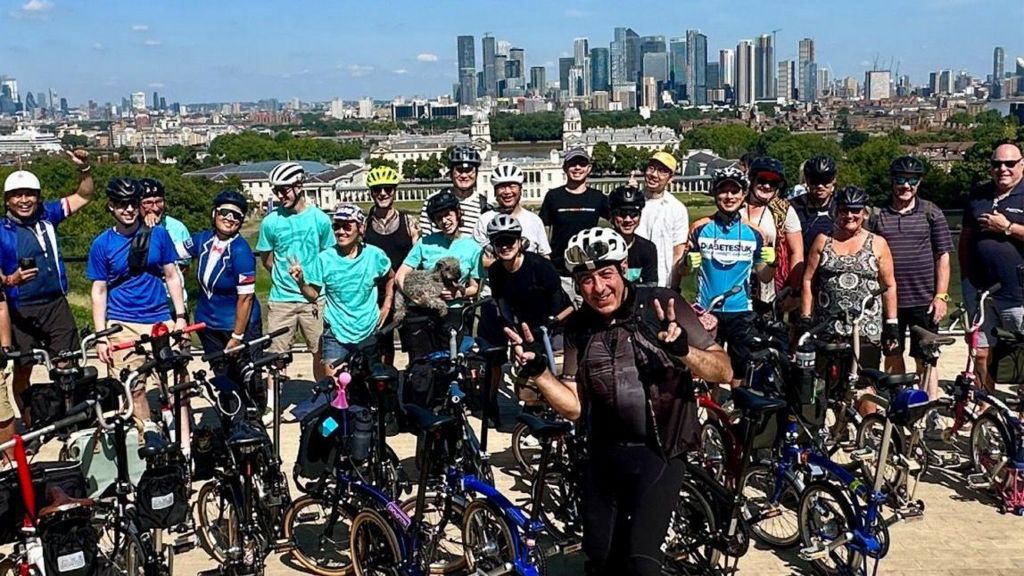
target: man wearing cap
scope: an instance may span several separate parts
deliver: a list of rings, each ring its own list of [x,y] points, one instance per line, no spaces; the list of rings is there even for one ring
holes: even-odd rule
[[[370,337],[383,323],[391,308],[394,275],[388,255],[381,249],[363,242],[365,230],[365,213],[355,204],[343,203],[335,210],[332,226],[337,244],[321,252],[307,271],[297,262],[289,271],[307,301],[314,303],[323,295],[326,299],[322,344],[322,355],[326,372],[330,372],[330,366],[337,361],[345,358]],[[378,289],[385,293],[378,307]],[[376,357],[372,351],[368,357]]]
[[[677,160],[669,152],[659,151],[652,156],[647,165],[644,177],[644,193],[646,202],[641,214],[640,224],[636,233],[654,243],[658,252],[658,285],[664,287],[677,288],[681,279],[677,266],[684,253],[687,244],[689,224],[688,212],[684,204],[666,191],[678,166]]]
[[[74,318],[67,300],[68,282],[65,266],[58,244],[57,228],[65,219],[83,208],[93,198],[94,186],[87,151],[78,150],[67,154],[79,172],[79,186],[75,193],[58,200],[42,202],[40,180],[29,171],[18,170],[5,179],[4,191],[7,213],[0,220],[0,275],[8,302],[14,347],[26,353],[34,348],[46,349],[50,354],[78,348],[79,341]],[[27,388],[32,369],[32,359],[19,360],[15,369],[13,383],[15,398],[20,407],[23,393]],[[4,408],[9,405],[5,397],[0,399],[0,430],[10,424],[14,415]],[[23,417],[28,424],[31,416],[22,408]]]
[[[466,236],[471,236],[481,215],[490,209],[487,199],[486,193],[477,193],[477,183],[482,159],[479,152],[471,146],[465,145],[460,145],[452,148],[448,158],[449,175],[452,185],[447,189],[460,201],[460,211],[462,215],[460,233]],[[428,198],[422,205],[418,221],[422,236],[439,231],[432,221],[427,211]],[[442,190],[431,197],[446,191]]]
[[[575,302],[577,306],[582,303],[581,297],[576,293],[571,275],[564,265],[564,252],[571,237],[581,231],[598,226],[599,218],[608,218],[607,198],[602,192],[589,186],[587,181],[592,169],[590,157],[585,148],[574,148],[566,151],[562,166],[567,178],[566,184],[549,190],[544,197],[539,215],[544,224],[549,229],[552,261],[561,276],[563,289]]]

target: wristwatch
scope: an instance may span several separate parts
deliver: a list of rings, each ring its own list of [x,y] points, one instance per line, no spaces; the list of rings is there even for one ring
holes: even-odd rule
[[[949,294],[947,293],[939,293],[934,296],[934,298],[948,303],[949,299]]]

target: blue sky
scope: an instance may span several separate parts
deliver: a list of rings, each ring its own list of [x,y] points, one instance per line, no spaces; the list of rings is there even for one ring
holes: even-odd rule
[[[629,26],[641,35],[683,36],[688,28],[700,28],[709,38],[709,57],[741,40],[779,29],[777,59],[795,58],[799,38],[815,38],[819,67],[831,67],[836,78],[851,75],[861,79],[876,57],[883,63],[900,61],[900,72],[910,74],[914,83],[926,83],[929,70],[964,69],[979,77],[991,72],[993,47],[1004,45],[1010,71],[1017,56],[1024,56],[1024,0],[882,0],[834,1],[760,0],[561,1],[421,0],[306,1],[166,0],[0,0],[0,73],[17,77],[20,90],[40,91],[51,87],[75,105],[88,99],[117,102],[131,91],[158,91],[170,101],[195,102],[250,100],[265,98],[316,100],[370,96],[383,100],[398,95],[431,97],[449,92],[456,79],[456,35],[469,33],[477,37],[477,66],[481,65],[479,38],[486,32],[526,50],[527,66],[549,65],[548,79],[557,78],[557,58],[571,53],[573,37],[589,37],[591,46],[608,46],[615,26]]]

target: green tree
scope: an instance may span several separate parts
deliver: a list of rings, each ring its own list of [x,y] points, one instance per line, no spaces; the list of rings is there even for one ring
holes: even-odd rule
[[[717,154],[726,158],[738,158],[744,153],[754,149],[758,138],[757,132],[745,125],[739,124],[717,124],[696,127],[683,135],[690,149],[710,149]]]
[[[602,141],[596,143],[591,154],[591,160],[594,173],[603,175],[608,173],[615,169],[615,158],[614,153],[611,147],[607,142]]]
[[[867,133],[854,130],[846,132],[843,135],[840,144],[843,150],[848,151],[852,150],[866,143],[870,137]]]
[[[371,158],[369,161],[369,165],[371,169],[376,168],[382,166],[387,166],[392,168],[396,170],[400,170],[398,164],[396,161],[380,158]]]
[[[420,160],[416,159],[408,160],[403,162],[401,171],[403,179],[408,180],[415,179],[420,164]]]
[[[66,148],[70,149],[83,148],[87,147],[89,144],[88,138],[84,135],[66,134],[61,139],[62,145]]]
[[[854,184],[863,187],[871,196],[875,202],[883,201],[889,195],[891,188],[889,166],[894,159],[904,153],[898,142],[890,137],[874,137],[850,152],[847,161],[858,170],[861,176],[861,182],[854,182],[842,181],[841,184]]]

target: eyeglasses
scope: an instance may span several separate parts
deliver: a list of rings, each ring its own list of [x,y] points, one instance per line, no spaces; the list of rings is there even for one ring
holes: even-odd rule
[[[273,192],[278,195],[282,195],[287,193],[299,187],[298,183],[291,185],[276,186],[273,188]]]
[[[240,222],[244,219],[244,215],[239,211],[227,208],[221,208],[216,210],[215,214],[219,217],[234,222]]]
[[[141,201],[141,205],[145,207],[149,207],[163,204],[165,203],[165,199],[161,197],[152,198],[146,199]]]
[[[650,163],[646,169],[646,173],[655,172],[661,174],[672,174],[672,172],[669,168],[658,163]]]
[[[372,193],[376,195],[393,195],[397,187],[393,186],[380,186],[372,188]]]
[[[912,187],[919,185],[921,181],[921,178],[917,176],[898,176],[893,176],[893,180],[894,184],[902,186],[903,185],[908,185]]]
[[[348,232],[352,231],[358,227],[358,223],[354,221],[335,221],[332,225],[333,230],[337,231],[338,229]]]
[[[623,209],[617,209],[614,213],[614,215],[623,218],[628,218],[637,219],[641,217],[641,210],[636,209],[632,208],[625,208]]]
[[[452,168],[455,172],[465,174],[471,173],[476,171],[476,166],[463,164],[461,165],[456,165]]]
[[[1000,167],[1004,167],[1008,169],[1012,169],[1018,165],[1021,162],[1022,158],[1010,160],[1002,160],[994,159],[990,160],[990,164],[992,169],[997,169],[997,171]]]

